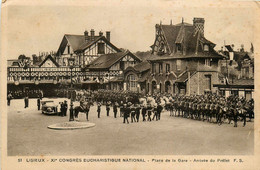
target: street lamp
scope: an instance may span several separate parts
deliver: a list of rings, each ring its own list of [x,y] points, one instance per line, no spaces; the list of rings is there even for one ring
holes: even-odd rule
[[[72,71],[74,67],[74,58],[70,57],[69,59],[68,57],[68,64],[71,71],[71,75],[70,73],[71,79],[71,93],[70,97],[71,95],[70,110],[70,117],[69,121],[74,121],[74,113],[73,108],[72,93],[72,84],[73,86],[72,81]]]

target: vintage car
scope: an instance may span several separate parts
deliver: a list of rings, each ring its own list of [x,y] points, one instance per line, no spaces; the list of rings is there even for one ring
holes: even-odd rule
[[[41,101],[42,107],[42,114],[57,114],[58,108],[57,110],[58,105],[55,104],[54,101],[50,100],[48,101]]]

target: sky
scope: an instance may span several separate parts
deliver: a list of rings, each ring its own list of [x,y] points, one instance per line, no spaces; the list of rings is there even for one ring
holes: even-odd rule
[[[142,1],[142,3],[135,1],[131,3],[121,0],[116,3],[109,1],[100,1],[97,3],[93,1],[87,1],[90,3],[63,5],[66,3],[54,4],[50,3],[44,4],[31,4],[27,5],[14,3],[3,9],[7,11],[7,24],[4,31],[7,38],[5,53],[7,59],[15,59],[21,54],[28,56],[42,52],[53,51],[57,51],[64,34],[83,34],[85,30],[94,29],[96,34],[100,31],[111,31],[111,42],[118,47],[128,49],[133,52],[150,50],[150,46],[153,44],[155,36],[155,24],[163,23],[161,24],[170,24],[171,19],[173,24],[180,23],[183,17],[185,22],[192,23],[193,17],[201,17],[205,19],[205,37],[217,45],[214,49],[220,49],[223,44],[235,44],[235,49],[239,48],[241,44],[244,44],[246,51],[250,49],[251,44],[254,40],[255,10],[250,6],[230,5],[219,5],[207,3],[207,5],[199,4],[184,3],[181,1],[170,1],[166,0],[158,1]]]

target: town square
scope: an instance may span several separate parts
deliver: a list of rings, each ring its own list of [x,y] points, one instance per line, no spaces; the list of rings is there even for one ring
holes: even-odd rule
[[[145,5],[128,7],[121,4],[112,8],[103,4],[93,9],[91,5],[78,8],[74,6],[59,7],[45,6],[36,10],[29,6],[22,8],[15,6],[10,7],[10,23],[25,25],[23,30],[9,25],[10,41],[8,41],[6,76],[6,98],[5,102],[7,125],[7,156],[66,156],[77,155],[81,156],[98,155],[254,155],[255,143],[255,99],[256,95],[255,84],[255,58],[258,54],[255,50],[254,32],[251,26],[255,23],[253,11],[249,7],[242,10],[216,9],[192,8],[174,9],[166,6],[162,7]]]
[[[63,117],[48,115],[43,115],[37,108],[37,103],[36,99],[30,99],[29,108],[23,108],[24,100],[12,100],[14,107],[8,108],[8,126],[9,130],[8,135],[8,155],[12,156],[19,155],[35,156],[40,155],[57,155],[128,155],[201,155],[205,154],[212,155],[230,155],[253,154],[254,136],[254,123],[249,121],[245,127],[243,127],[243,122],[238,122],[238,128],[234,128],[233,125],[226,122],[219,126],[214,123],[205,122],[178,117],[170,117],[170,113],[167,111],[162,112],[161,120],[157,121],[145,122],[141,121],[127,124],[123,124],[123,117],[114,118],[112,111],[109,117],[106,114],[105,106],[102,106],[100,119],[97,116],[96,105],[90,108],[89,121],[96,123],[95,127],[85,129],[65,130],[56,130],[48,129],[47,126],[57,123],[61,123],[69,121],[69,115]],[[82,112],[79,116],[79,122],[86,121],[85,115]],[[53,99],[57,102],[67,100],[66,99]]]

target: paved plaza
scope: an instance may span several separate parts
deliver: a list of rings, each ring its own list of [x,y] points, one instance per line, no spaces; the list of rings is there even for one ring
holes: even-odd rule
[[[254,148],[254,122],[248,122],[246,127],[242,127],[242,122],[239,121],[237,128],[233,128],[233,124],[224,124],[220,126],[212,123],[205,122],[177,117],[170,117],[168,111],[163,111],[160,121],[143,122],[123,124],[123,117],[113,118],[112,107],[108,118],[106,114],[105,106],[102,106],[100,119],[97,118],[96,105],[90,108],[89,122],[97,124],[93,128],[70,130],[54,130],[46,128],[52,124],[65,122],[69,120],[69,110],[66,117],[42,115],[37,109],[36,99],[30,99],[29,104],[29,108],[25,108],[23,99],[11,100],[11,107],[8,107],[8,156],[20,155],[24,156],[45,155],[121,155],[252,155]],[[81,113],[79,117],[81,121],[86,121],[85,115]],[[57,103],[65,99],[51,99]]]

